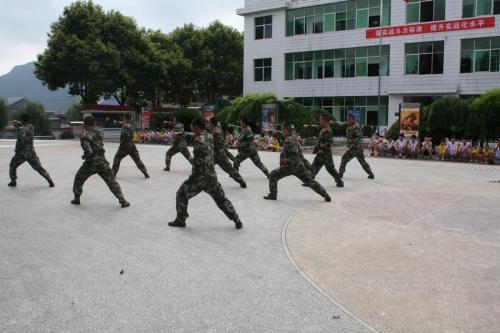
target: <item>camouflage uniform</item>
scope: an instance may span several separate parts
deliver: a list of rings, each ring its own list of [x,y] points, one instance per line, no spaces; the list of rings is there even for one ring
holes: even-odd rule
[[[167,151],[165,161],[166,166],[165,170],[170,170],[171,161],[172,157],[178,153],[181,153],[188,160],[190,160],[190,153],[187,147],[187,144],[184,132],[185,132],[184,127],[182,123],[179,123],[175,125],[173,133],[173,144],[171,148]]]
[[[335,181],[338,186],[343,186],[343,182],[336,169],[334,163],[331,150],[331,147],[333,143],[333,140],[331,128],[329,127],[322,128],[319,135],[318,143],[315,148],[313,152],[317,154],[311,166],[311,174],[314,179],[318,173],[324,165],[329,174],[333,177]]]
[[[121,131],[120,144],[119,148],[114,158],[113,165],[113,172],[115,176],[116,176],[120,167],[121,160],[127,156],[129,156],[132,158],[139,169],[147,178],[148,176],[147,170],[140,158],[139,153],[133,139],[134,130],[130,124],[125,123]]]
[[[105,157],[105,151],[103,147],[103,140],[101,132],[94,128],[85,130],[80,139],[82,148],[84,152],[82,158],[84,162],[75,176],[73,190],[75,197],[78,201],[83,191],[83,186],[86,180],[94,174],[98,174],[106,183],[111,191],[119,200],[122,205],[126,202],[121,190],[120,186],[117,182],[108,162]]]
[[[277,191],[278,181],[281,179],[292,175],[300,179],[305,184],[313,189],[317,193],[329,201],[330,197],[323,187],[313,179],[303,162],[303,157],[299,145],[296,140],[296,137],[292,136],[286,138],[280,154],[280,167],[271,172],[269,178],[270,197],[274,199],[277,197],[278,189]]]
[[[204,130],[199,137],[195,139],[194,144],[192,166],[192,174],[181,186],[177,192],[176,201],[177,216],[175,222],[183,224],[188,216],[188,201],[203,191],[209,194],[214,200],[217,205],[225,214],[228,218],[236,223],[240,222],[239,217],[230,201],[226,197],[221,185],[218,181],[214,165],[214,145],[212,136]]]
[[[43,168],[35,151],[33,143],[35,130],[32,124],[27,123],[19,127],[17,133],[17,140],[15,150],[15,154],[11,161],[9,173],[10,174],[11,184],[15,184],[17,177],[17,168],[25,162],[28,162],[32,168],[48,181],[52,187],[53,183],[47,171]]]
[[[245,127],[241,132],[239,138],[239,144],[238,155],[235,157],[233,166],[236,171],[239,171],[240,164],[248,158],[250,158],[253,163],[269,178],[269,173],[267,169],[261,161],[258,154],[256,146],[254,140],[254,136],[252,131],[250,127]]]
[[[347,127],[346,136],[347,141],[347,145],[348,151],[343,155],[339,171],[341,178],[345,172],[345,168],[348,162],[354,158],[357,158],[362,167],[369,176],[373,178],[374,176],[370,167],[368,163],[366,162],[362,145],[363,141],[363,137],[361,128],[357,123]]]
[[[219,165],[222,170],[229,174],[231,178],[232,178],[237,182],[243,187],[247,187],[241,175],[235,170],[230,162],[227,154],[228,152],[225,146],[224,142],[224,138],[219,127],[214,127],[212,131],[213,140],[214,144],[214,160],[216,165]]]

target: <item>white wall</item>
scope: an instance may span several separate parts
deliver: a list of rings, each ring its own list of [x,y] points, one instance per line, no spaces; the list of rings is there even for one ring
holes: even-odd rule
[[[378,39],[365,39],[365,29],[285,37],[286,19],[286,9],[277,7],[283,6],[283,1],[273,0],[247,0],[245,19],[244,93],[274,92],[278,97],[369,96],[378,94],[378,77],[336,78],[317,80],[301,80],[285,81],[285,53],[368,46],[378,46]],[[397,112],[403,95],[410,95],[480,94],[490,89],[500,87],[500,73],[480,73],[460,74],[460,59],[461,39],[500,36],[500,16],[497,16],[497,27],[492,29],[484,29],[459,32],[453,32],[417,35],[401,37],[384,38],[383,45],[390,44],[390,77],[382,77],[381,92],[385,95],[389,95],[389,124],[396,120],[393,113]],[[444,75],[404,75],[404,43],[444,40],[445,47],[444,62]],[[254,17],[273,14],[273,39],[254,40]],[[273,58],[272,82],[254,82],[253,60],[260,58]],[[392,0],[391,26],[405,25],[405,2],[401,0]],[[462,0],[447,0],[446,5],[446,20],[462,19]],[[289,8],[301,7],[305,5],[330,3],[336,1],[314,0],[306,0],[291,4]],[[252,13],[252,9],[258,9],[259,13]],[[265,8],[275,8],[266,12]]]

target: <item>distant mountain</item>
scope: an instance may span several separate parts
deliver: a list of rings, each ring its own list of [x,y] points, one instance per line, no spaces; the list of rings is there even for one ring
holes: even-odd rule
[[[68,109],[69,105],[74,101],[73,97],[69,95],[67,89],[60,89],[56,91],[51,91],[45,86],[35,77],[34,72],[35,67],[33,61],[24,65],[20,65],[13,68],[12,71],[0,77],[0,96],[5,98],[12,97],[23,97],[31,101],[40,103],[44,105],[46,111],[52,111],[58,113],[65,113]]]

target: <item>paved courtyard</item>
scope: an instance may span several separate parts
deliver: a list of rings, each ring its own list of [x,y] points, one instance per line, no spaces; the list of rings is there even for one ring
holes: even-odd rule
[[[339,189],[323,170],[317,178],[333,196],[333,203],[327,203],[292,177],[281,181],[278,202],[261,200],[268,191],[268,180],[247,160],[240,170],[249,186],[243,189],[220,171],[219,179],[246,227],[237,231],[206,194],[202,194],[190,201],[190,215],[187,230],[172,229],[166,226],[175,216],[175,195],[178,187],[190,173],[189,165],[180,155],[173,158],[172,173],[162,172],[166,146],[138,146],[152,179],[144,179],[130,159],[124,159],[118,178],[131,207],[123,210],[98,175],[86,182],[81,207],[71,206],[73,177],[81,164],[79,142],[38,142],[36,148],[42,162],[57,184],[53,190],[27,165],[20,166],[17,189],[8,188],[8,167],[14,145],[13,141],[0,140],[0,262],[0,332],[397,332],[497,332],[500,324],[500,184],[491,182],[500,179],[500,167],[466,164],[380,159],[369,159],[377,178],[370,182],[355,160],[348,167],[344,189]],[[278,165],[279,154],[261,153],[262,159],[270,170]],[[108,143],[107,158],[111,161],[118,145]]]

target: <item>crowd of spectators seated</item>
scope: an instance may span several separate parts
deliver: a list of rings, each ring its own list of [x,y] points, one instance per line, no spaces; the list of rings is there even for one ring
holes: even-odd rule
[[[163,144],[168,145],[172,144],[173,135],[172,137],[172,131],[164,131],[148,130],[139,131],[135,132],[134,138],[134,142],[138,143],[157,144]]]
[[[454,136],[450,139],[446,138],[442,140],[439,144],[434,145],[431,137],[425,137],[422,142],[414,135],[408,138],[402,133],[396,141],[391,138],[386,139],[375,133],[368,146],[370,156],[376,156],[406,158],[417,158],[467,162],[487,164],[500,164],[500,139],[497,140],[496,147],[491,147],[487,144],[480,146],[478,142],[466,139],[457,140]]]

